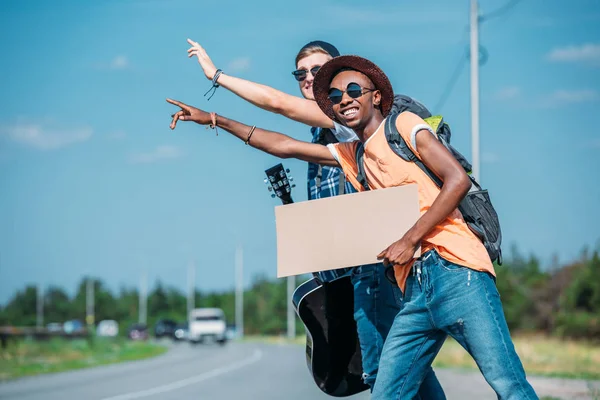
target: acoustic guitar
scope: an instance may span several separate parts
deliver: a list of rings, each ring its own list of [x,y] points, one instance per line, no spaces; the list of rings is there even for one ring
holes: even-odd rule
[[[349,275],[351,268],[327,271],[322,274],[316,272],[313,277],[295,289],[292,300],[294,309],[306,328],[306,358],[308,368],[316,384],[324,393],[336,397],[344,397],[353,395],[369,388],[362,380],[362,364],[361,353],[354,314],[354,296],[353,287]],[[281,163],[266,170],[268,188],[273,198],[278,197],[284,205],[293,203],[290,190],[296,186],[291,183],[293,178],[288,178],[289,169],[284,169]],[[321,278],[324,274],[328,274],[326,280]]]

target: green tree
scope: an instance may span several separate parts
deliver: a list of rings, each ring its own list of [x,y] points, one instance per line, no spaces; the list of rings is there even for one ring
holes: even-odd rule
[[[82,321],[86,320],[87,306],[87,283],[88,279],[92,279],[94,289],[93,293],[94,297],[94,314],[96,323],[105,319],[117,319],[117,301],[109,290],[101,280],[89,277],[84,277],[81,281],[74,297],[71,303],[70,317],[74,319],[78,319]]]
[[[14,326],[35,326],[37,321],[37,290],[35,286],[27,286],[24,290],[18,291],[5,307],[3,312],[5,323]]]
[[[585,260],[575,267],[572,280],[570,284],[560,299],[561,308],[556,318],[557,332],[559,335],[579,338],[587,338],[600,340],[600,256],[596,250],[589,259]]]
[[[69,319],[71,304],[68,294],[62,289],[56,286],[51,286],[46,291],[44,295],[44,316],[46,322],[57,322],[62,323]]]

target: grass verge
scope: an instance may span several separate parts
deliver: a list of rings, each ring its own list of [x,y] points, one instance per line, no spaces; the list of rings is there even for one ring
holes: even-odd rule
[[[168,349],[155,343],[130,341],[120,338],[113,339],[95,338],[89,341],[84,339],[67,340],[57,338],[49,341],[22,340],[10,343],[6,350],[0,350],[0,381],[27,376],[71,370],[106,364],[143,359],[155,356],[163,353]]]
[[[515,346],[528,375],[532,375],[593,380],[600,380],[600,345],[596,343],[558,339],[541,335],[518,335],[512,338]],[[458,368],[468,370],[477,370],[477,366],[469,354],[453,339],[448,338],[432,365],[439,368]],[[300,335],[291,340],[285,337],[265,336],[254,336],[246,337],[242,340],[249,342],[264,342],[272,344],[279,344],[283,343],[305,345],[305,337]]]
[[[520,335],[513,338],[513,342],[528,375],[532,375],[593,380],[600,380],[600,345],[588,342],[580,341],[565,340],[539,335]],[[476,370],[477,366],[467,352],[454,340],[448,339],[433,363],[434,367],[445,367],[462,368]]]

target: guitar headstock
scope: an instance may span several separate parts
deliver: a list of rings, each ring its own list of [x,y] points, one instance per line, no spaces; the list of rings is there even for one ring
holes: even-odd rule
[[[280,163],[264,171],[268,177],[263,181],[268,185],[268,190],[272,192],[271,197],[273,198],[277,197],[280,198],[283,204],[288,204],[293,203],[291,195],[291,189],[296,185],[291,183],[294,179],[286,175],[291,171],[288,169],[284,169],[283,165]]]

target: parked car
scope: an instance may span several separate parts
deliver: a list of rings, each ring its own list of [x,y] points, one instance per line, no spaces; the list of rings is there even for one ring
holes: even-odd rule
[[[58,323],[54,322],[52,323],[48,323],[46,327],[46,329],[49,331],[47,332],[56,333],[63,332],[63,325],[62,323]]]
[[[174,337],[174,333],[177,325],[176,321],[168,319],[159,319],[155,325],[154,330],[154,336],[157,338],[167,337],[172,338]]]
[[[84,326],[82,322],[79,320],[73,319],[75,320],[70,320],[65,322],[63,325],[63,329],[66,334],[76,334],[81,332],[84,330]]]
[[[223,310],[218,308],[199,308],[191,311],[189,315],[189,338],[190,342],[195,343],[203,342],[207,339],[211,339],[222,345],[226,343],[227,339],[226,334],[226,327],[225,316]]]
[[[98,323],[96,330],[97,336],[108,337],[115,337],[118,335],[119,329],[118,323],[114,320],[103,320]]]
[[[128,333],[127,335],[129,339],[136,340],[147,340],[148,338],[148,330],[146,325],[145,324],[141,324],[137,323],[139,324],[134,324],[128,329]]]
[[[174,340],[179,340],[177,341],[183,340],[187,340],[189,336],[189,332],[188,323],[186,322],[187,323],[178,324],[175,329],[174,334]]]

